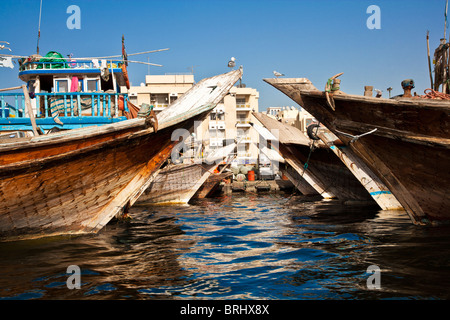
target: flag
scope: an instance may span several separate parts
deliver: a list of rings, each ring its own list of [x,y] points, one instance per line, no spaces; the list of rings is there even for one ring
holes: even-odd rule
[[[448,0],[446,1],[445,12],[445,23],[447,27],[447,20],[448,6]]]
[[[0,67],[7,67],[13,69],[14,67],[13,63],[12,62],[12,57],[6,57],[0,56]]]

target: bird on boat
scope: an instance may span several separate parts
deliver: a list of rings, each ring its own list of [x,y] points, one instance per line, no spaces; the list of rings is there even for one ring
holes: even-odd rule
[[[284,76],[284,74],[282,74],[276,71],[273,71],[273,73],[275,76],[275,77],[279,78],[277,77]]]

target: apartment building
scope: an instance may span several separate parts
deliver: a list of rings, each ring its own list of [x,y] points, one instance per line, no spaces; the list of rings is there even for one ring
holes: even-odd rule
[[[129,91],[130,92],[129,97],[131,102],[136,105],[139,106],[145,103],[154,106],[155,113],[161,111],[187,91],[194,85],[194,75],[190,74],[168,74],[166,75],[147,75],[145,78],[145,83],[143,83],[139,86],[132,86]]]
[[[253,165],[258,163],[258,152],[259,135],[253,128],[250,123],[251,115],[252,111],[258,112],[258,105],[259,93],[256,89],[250,88],[246,88],[245,85],[240,84],[231,89],[228,95],[216,106],[205,120],[196,126],[193,137],[190,137],[203,144],[206,153],[213,149],[217,149],[235,141],[239,141],[237,148],[236,158],[232,161],[234,165],[248,164]],[[185,75],[181,74],[175,75],[147,75],[145,79],[145,84],[130,88],[130,101],[136,105],[140,105],[146,103],[154,106],[154,110],[158,113],[188,90],[194,85],[194,75],[190,74]]]
[[[294,126],[299,129],[305,134],[308,126],[313,123],[317,123],[317,120],[310,114],[301,107],[299,109],[293,106],[286,106],[282,107],[270,107],[266,109],[266,114],[278,120],[283,123]]]

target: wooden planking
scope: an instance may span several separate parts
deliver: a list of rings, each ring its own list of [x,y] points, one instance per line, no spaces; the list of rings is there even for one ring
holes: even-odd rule
[[[220,101],[242,73],[230,72],[228,77],[217,77],[223,83],[217,83],[216,87],[200,99],[191,98],[188,103],[178,107],[176,112],[160,123],[158,132],[154,133],[152,128],[146,128],[145,120],[130,120],[97,128],[89,128],[26,139],[19,139],[13,143],[0,143],[0,159],[4,156],[4,165],[0,165],[0,196],[3,206],[0,210],[0,239],[5,240],[28,238],[66,233],[96,232],[114,216],[137,199],[170,154],[177,141],[171,141],[172,131],[177,128],[192,130],[195,121],[202,121],[214,106],[214,101]],[[32,149],[35,157],[31,159],[25,157]],[[72,146],[65,149],[66,144]],[[194,89],[192,95],[197,95]]]
[[[217,166],[216,164],[209,165],[201,163],[203,164],[171,164],[161,170],[158,175],[139,199],[137,203],[142,204],[183,203],[187,203],[193,195]]]
[[[319,193],[305,180],[301,174],[290,165],[286,164],[281,167],[281,169],[282,173],[286,175],[288,178],[299,191],[304,195],[319,195]]]
[[[251,114],[265,127],[275,136],[276,136],[281,143],[288,144],[297,144],[309,146],[310,140],[298,129],[296,127],[284,124],[262,113],[255,113],[255,112]]]
[[[450,105],[448,101],[421,99],[364,99],[358,96],[340,95],[335,97],[336,112],[331,112],[320,91],[305,87],[301,82],[305,83],[309,81],[300,81],[296,84],[289,79],[285,85],[276,79],[270,79],[270,83],[299,103],[325,125],[345,143],[349,144],[349,138],[339,132],[346,132],[354,135],[364,133],[370,128],[378,128],[375,133],[368,135],[349,145],[353,152],[369,167],[395,196],[410,216],[412,221],[417,224],[437,223],[450,220],[449,208],[450,200],[447,194],[448,186],[446,182],[450,181],[450,171],[447,166],[450,161],[449,141]]]

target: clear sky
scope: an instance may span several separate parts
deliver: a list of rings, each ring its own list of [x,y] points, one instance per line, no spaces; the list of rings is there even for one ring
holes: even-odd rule
[[[430,46],[432,55],[444,33],[445,0],[226,0],[69,0],[43,0],[40,47],[40,52],[43,56],[49,51],[56,51],[66,55],[72,53],[75,58],[121,54],[121,38],[124,34],[127,53],[167,48],[171,50],[139,56],[132,56],[132,60],[162,64],[164,67],[150,67],[150,74],[189,73],[193,68],[196,81],[230,70],[226,65],[231,57],[235,57],[237,66],[242,65],[244,69],[243,83],[258,90],[260,94],[259,106],[261,111],[270,106],[291,106],[296,104],[283,94],[261,80],[271,78],[275,69],[289,77],[307,77],[320,89],[324,88],[327,78],[343,71],[341,90],[353,94],[363,94],[365,85],[372,85],[388,97],[387,87],[393,86],[393,95],[402,93],[400,82],[410,78],[415,80],[418,95],[430,86],[427,57],[426,32],[430,30]],[[40,0],[1,0],[0,21],[0,41],[9,41],[12,54],[28,55],[36,52]],[[14,69],[0,68],[0,88],[22,84],[17,77],[18,65]],[[130,63],[129,72],[132,85],[138,85],[144,81],[148,66]],[[370,4],[380,7],[381,29],[369,29],[366,22],[371,15],[366,12]],[[71,15],[66,9],[72,4],[80,7],[81,29],[69,29],[66,22]],[[2,54],[10,52],[2,49]]]

